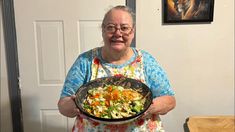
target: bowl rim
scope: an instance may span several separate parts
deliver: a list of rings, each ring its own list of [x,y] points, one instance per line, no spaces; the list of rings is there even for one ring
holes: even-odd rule
[[[104,123],[115,124],[119,124],[123,122],[126,123],[130,121],[134,120],[138,118],[150,107],[151,103],[149,103],[145,108],[145,109],[138,113],[134,115],[127,117],[121,118],[117,118],[113,119],[107,118],[96,117],[96,116],[90,114],[83,109],[78,100],[78,99],[75,98],[75,103],[77,107],[82,114],[86,116],[90,119],[94,121],[102,122]],[[148,89],[148,94],[150,91],[150,97],[151,101],[149,102],[152,102],[153,98],[153,95],[151,89],[144,83],[139,80],[137,80],[135,79],[122,76],[120,77],[115,76],[112,76],[108,77],[104,77],[95,79],[88,82],[80,86],[75,94],[77,98],[77,93],[78,93],[80,88],[86,86],[99,80],[102,80],[116,78],[121,78],[128,79],[134,81],[136,81],[145,87],[149,88]]]

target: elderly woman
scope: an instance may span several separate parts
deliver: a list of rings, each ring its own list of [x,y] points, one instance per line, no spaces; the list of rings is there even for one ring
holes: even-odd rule
[[[130,47],[132,41],[134,37],[135,27],[133,20],[133,14],[130,9],[124,6],[116,6],[111,9],[105,14],[102,25],[102,35],[104,43],[104,47],[98,47],[81,54],[76,60],[67,75],[58,105],[61,114],[68,117],[76,117],[75,123],[72,132],[83,131],[125,131],[129,132],[134,131],[164,131],[160,120],[159,115],[164,115],[175,107],[175,103],[174,92],[171,88],[165,73],[153,57],[145,51]],[[147,85],[151,89],[154,98],[152,104],[146,112],[141,118],[137,119],[132,122],[124,124],[114,125],[104,124],[87,119],[84,115],[80,114],[74,102],[74,95],[80,86],[88,82],[97,78],[112,76],[118,76],[116,75],[140,80]]]

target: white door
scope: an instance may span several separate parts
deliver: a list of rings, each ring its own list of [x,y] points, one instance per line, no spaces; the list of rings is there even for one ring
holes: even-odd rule
[[[24,129],[25,132],[66,132],[71,131],[71,127],[74,119],[68,119],[59,114],[57,108],[57,104],[66,74],[77,56],[82,52],[94,47],[102,45],[101,29],[100,28],[102,19],[105,12],[109,9],[111,5],[119,5],[117,4],[125,5],[125,0],[14,0],[18,49],[19,65],[21,85],[22,105]]]

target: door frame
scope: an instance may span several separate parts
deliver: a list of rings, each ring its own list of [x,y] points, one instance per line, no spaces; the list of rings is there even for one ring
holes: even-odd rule
[[[6,51],[7,75],[8,74],[9,94],[11,108],[12,120],[13,132],[23,132],[23,117],[22,113],[21,94],[20,88],[19,69],[18,60],[17,43],[17,39],[15,23],[14,5],[14,1],[12,0],[2,0],[2,4],[3,22],[3,29]],[[135,14],[136,12],[136,1],[134,0],[126,0],[126,5],[130,7]],[[134,38],[132,45],[133,46],[135,47],[136,45],[135,41],[136,39]]]
[[[19,83],[19,72],[18,61],[17,44],[16,33],[15,22],[14,7],[13,0],[3,0],[2,2],[2,6],[3,26],[3,31],[5,43],[6,62],[7,68],[9,91],[9,97],[11,109],[12,122],[13,132],[23,132],[23,119],[22,112],[21,97]]]

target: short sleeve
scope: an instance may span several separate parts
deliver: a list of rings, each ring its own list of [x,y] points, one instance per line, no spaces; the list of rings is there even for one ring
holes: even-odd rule
[[[64,84],[60,97],[70,96],[74,94],[75,94],[79,87],[88,81],[90,77],[90,66],[91,60],[90,62],[91,57],[90,52],[85,52],[79,56],[71,67],[65,79]]]
[[[171,87],[169,81],[165,72],[160,66],[158,62],[156,61],[154,57],[145,51],[142,51],[144,67],[145,80],[147,84],[150,88],[153,93],[153,98],[165,95],[168,95],[173,96],[175,93]]]

